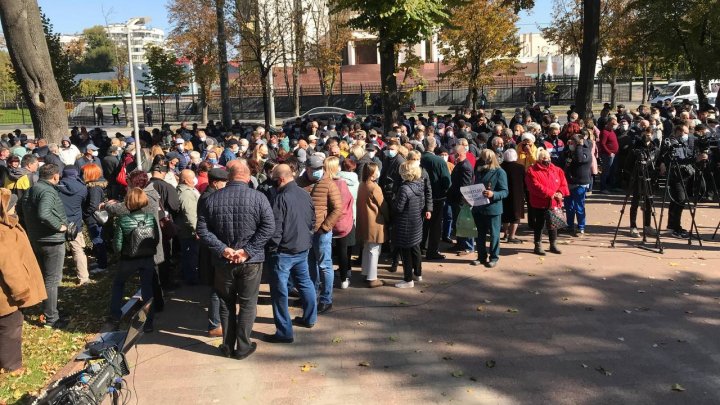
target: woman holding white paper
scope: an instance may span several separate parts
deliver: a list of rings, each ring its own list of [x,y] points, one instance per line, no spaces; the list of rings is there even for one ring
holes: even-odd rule
[[[499,259],[500,247],[501,216],[503,212],[502,200],[508,196],[508,186],[506,173],[499,165],[496,154],[492,150],[486,149],[481,152],[475,167],[475,184],[482,184],[485,188],[483,195],[488,199],[490,203],[472,207],[472,212],[478,232],[477,247],[478,259],[470,263],[476,266],[482,264],[489,268],[495,267]],[[486,238],[489,234],[490,243],[488,252]]]

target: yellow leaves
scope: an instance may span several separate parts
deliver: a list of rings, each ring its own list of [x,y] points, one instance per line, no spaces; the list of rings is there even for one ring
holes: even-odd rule
[[[317,368],[317,364],[315,363],[307,362],[300,366],[300,371],[303,372],[307,372],[314,368]]]

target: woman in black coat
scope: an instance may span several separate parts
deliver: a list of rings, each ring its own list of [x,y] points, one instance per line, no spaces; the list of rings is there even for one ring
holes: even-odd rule
[[[425,204],[424,185],[421,180],[422,171],[417,162],[407,161],[400,165],[400,174],[403,181],[393,202],[393,243],[401,251],[405,281],[395,284],[397,288],[414,288],[414,281],[422,281],[422,266],[420,246],[422,235],[423,213]]]
[[[515,236],[520,220],[524,218],[524,204],[525,198],[524,185],[525,169],[523,165],[517,162],[518,157],[515,149],[509,149],[504,152],[501,167],[507,174],[509,196],[503,200],[503,208],[502,221],[505,234],[504,238],[507,242],[517,244],[523,242]]]
[[[104,224],[99,223],[94,216],[99,207],[106,199],[105,191],[108,184],[102,176],[102,170],[101,166],[91,163],[83,166],[82,171],[82,176],[87,188],[87,197],[82,208],[83,210],[83,220],[87,226],[90,238],[93,244],[93,252],[96,262],[96,268],[91,272],[96,273],[105,271],[108,265],[107,252],[105,241],[103,237],[103,228]]]

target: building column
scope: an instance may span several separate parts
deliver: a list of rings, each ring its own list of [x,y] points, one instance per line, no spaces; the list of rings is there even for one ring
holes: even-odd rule
[[[431,53],[430,57],[432,62],[439,60],[440,56],[438,50],[438,45],[437,47],[438,42],[438,38],[437,34],[433,34],[431,41]]]
[[[427,58],[426,51],[426,40],[421,40],[419,46],[420,47],[419,52],[419,56],[423,63],[426,62]]]
[[[381,58],[379,48],[379,43],[378,43],[376,48],[377,58],[376,63],[379,64],[380,64]]]
[[[352,66],[356,64],[356,52],[355,50],[354,41],[348,41],[347,45],[348,61],[348,65]]]

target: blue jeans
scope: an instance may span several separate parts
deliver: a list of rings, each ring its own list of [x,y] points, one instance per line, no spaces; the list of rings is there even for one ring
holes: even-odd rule
[[[451,239],[452,234],[453,220],[452,205],[446,202],[445,201],[443,208],[443,213],[442,238]]]
[[[210,302],[208,310],[208,331],[221,327],[221,320],[224,312],[224,316],[227,317],[227,308],[224,301],[222,300],[217,291],[213,286],[212,288],[210,298]]]
[[[317,301],[315,287],[310,277],[308,263],[308,250],[297,254],[275,253],[272,258],[273,269],[270,276],[270,291],[277,338],[288,339],[293,337],[292,323],[288,307],[288,280],[292,278],[293,283],[300,293],[303,311],[303,321],[310,326],[317,322]]]
[[[105,242],[102,236],[102,232],[103,226],[96,224],[88,226],[88,232],[93,244],[93,253],[95,257],[98,268],[107,268],[107,251],[106,247]]]
[[[309,267],[310,277],[314,284],[319,296],[319,302],[323,304],[332,304],[332,298],[334,279],[334,274],[332,262],[332,231],[325,233],[319,231],[313,235],[313,244],[309,254]]]
[[[110,312],[112,317],[119,321],[121,317],[122,298],[124,294],[126,280],[137,273],[140,275],[140,285],[143,302],[147,303],[153,296],[153,279],[155,272],[155,265],[153,257],[129,259],[124,258],[119,261],[117,271],[113,281],[110,305]],[[148,314],[147,324],[152,325],[154,316],[154,304]]]
[[[181,252],[181,268],[184,281],[189,284],[197,284],[199,281],[198,267],[199,263],[199,247],[197,239],[194,237],[189,238],[180,238]]]
[[[602,172],[600,180],[600,189],[603,191],[608,189],[614,179],[611,176],[612,172],[614,169],[615,156],[611,157],[610,155],[602,155]]]
[[[569,228],[574,228],[575,219],[577,216],[578,230],[584,230],[586,221],[585,206],[585,202],[587,190],[587,186],[582,185],[571,189],[569,197],[564,200],[564,204],[566,212],[567,223]]]

